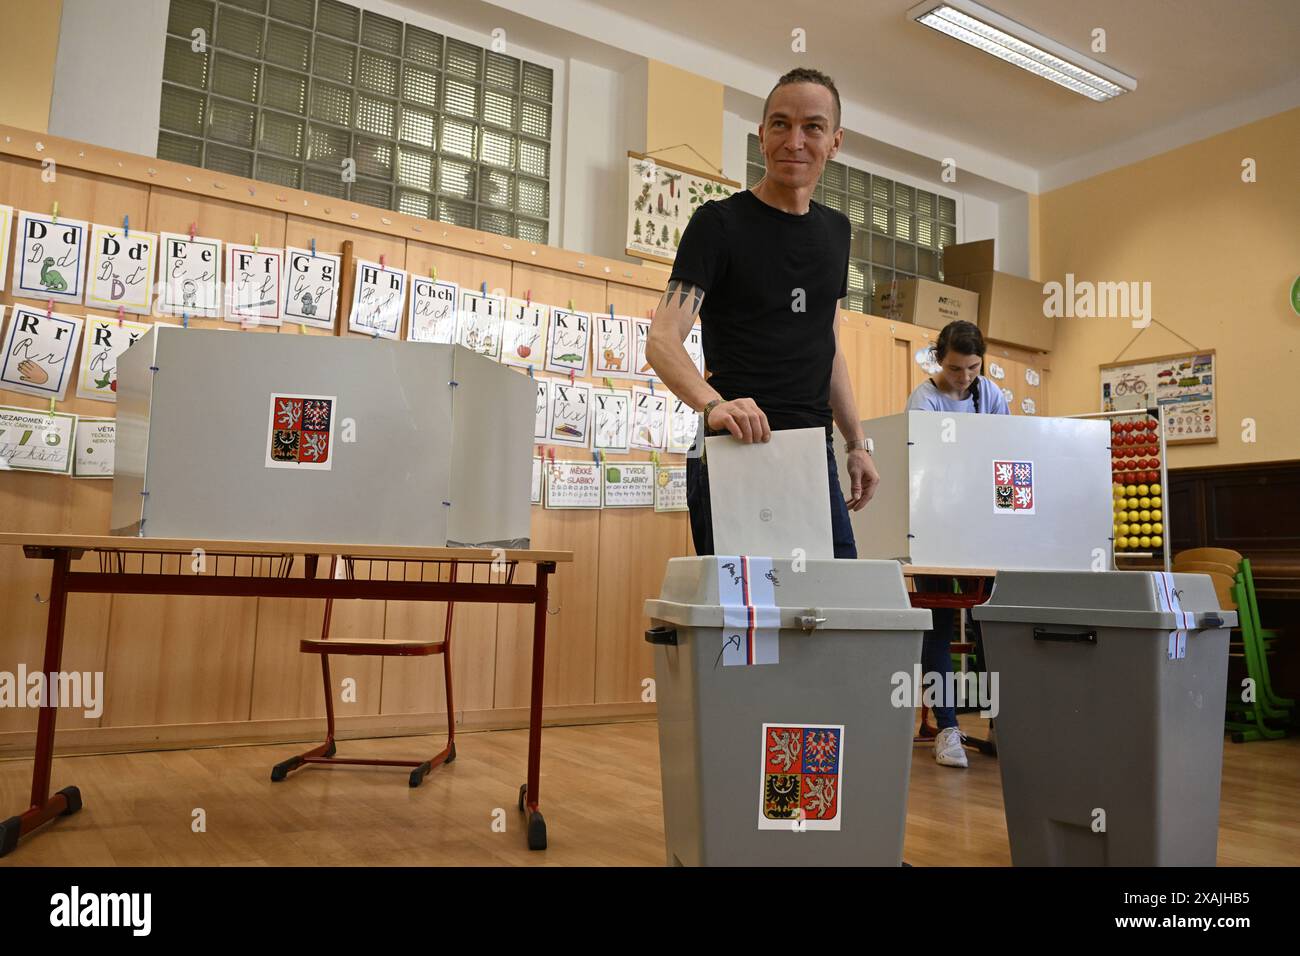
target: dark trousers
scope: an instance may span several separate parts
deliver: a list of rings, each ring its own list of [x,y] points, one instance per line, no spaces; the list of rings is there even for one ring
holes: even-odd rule
[[[713,535],[707,461],[697,455],[694,448],[686,463],[687,497],[693,542],[697,555],[714,555]],[[857,551],[847,508],[840,486],[832,441],[829,437],[826,442],[829,476],[829,501],[835,559],[856,559]]]

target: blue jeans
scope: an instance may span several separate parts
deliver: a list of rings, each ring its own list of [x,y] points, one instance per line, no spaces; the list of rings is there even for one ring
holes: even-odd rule
[[[692,449],[692,457],[687,458],[687,496],[693,542],[697,555],[714,555],[710,497],[707,466],[707,461],[695,454],[696,449]],[[829,476],[829,501],[835,559],[856,559],[857,551],[847,508],[840,486],[832,441],[829,437],[826,442]]]
[[[948,675],[952,672],[951,651],[951,641],[957,618],[957,611],[953,608],[931,608],[933,628],[924,632],[921,653],[921,662],[924,688],[932,673],[940,676],[940,697],[944,706],[935,706],[933,710],[938,730],[958,726],[955,709],[955,702],[948,693]],[[945,577],[923,576],[916,583],[918,590],[947,592],[952,590],[952,579]]]

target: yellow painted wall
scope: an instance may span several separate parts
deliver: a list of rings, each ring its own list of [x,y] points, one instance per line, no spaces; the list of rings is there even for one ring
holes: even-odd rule
[[[715,174],[722,166],[724,95],[723,85],[657,61],[649,60],[647,77],[647,150],[654,151],[655,158]],[[677,144],[688,144],[693,150]]]
[[[1217,406],[1220,438],[1216,444],[1174,446],[1169,457],[1172,468],[1300,458],[1300,318],[1289,308],[1288,291],[1300,268],[1300,109],[1295,109],[1041,195],[1038,202],[1039,260],[1042,281],[1061,280],[1071,271],[1077,280],[1151,282],[1151,316],[1179,334],[1175,336],[1153,323],[1122,356],[1135,359],[1190,350],[1179,335],[1203,349],[1217,349]],[[1053,354],[1052,407],[1054,415],[1099,409],[1099,364],[1112,362],[1137,333],[1128,319],[1061,318]],[[1249,156],[1257,162],[1257,183],[1242,182],[1242,161]],[[1243,441],[1243,419],[1255,419],[1257,441]]]
[[[10,125],[41,132],[47,132],[59,35],[62,0],[0,0],[0,125]]]

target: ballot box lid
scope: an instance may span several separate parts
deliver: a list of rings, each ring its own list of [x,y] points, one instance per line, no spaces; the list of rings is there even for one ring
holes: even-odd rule
[[[997,574],[989,601],[971,610],[976,621],[1013,622],[1135,628],[1196,630],[1236,626],[1237,612],[1221,609],[1210,577],[1203,574],[1171,574],[1153,571],[1002,571]]]
[[[646,614],[656,620],[692,627],[723,627],[724,605],[746,604],[779,608],[781,628],[849,630],[924,630],[931,626],[930,611],[912,608],[897,561],[866,560],[742,558],[737,556],[675,557],[668,562],[660,598],[645,601]],[[746,598],[737,599],[735,589],[724,595],[722,582],[743,579]]]

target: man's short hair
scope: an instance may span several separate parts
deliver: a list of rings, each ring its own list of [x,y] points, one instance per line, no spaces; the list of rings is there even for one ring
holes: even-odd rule
[[[813,83],[825,87],[832,93],[834,104],[834,112],[832,132],[840,127],[841,113],[841,103],[838,91],[832,79],[827,75],[818,70],[800,67],[792,70],[781,76],[764,102],[762,121],[765,124],[771,98],[777,89],[783,86],[794,83]]]

